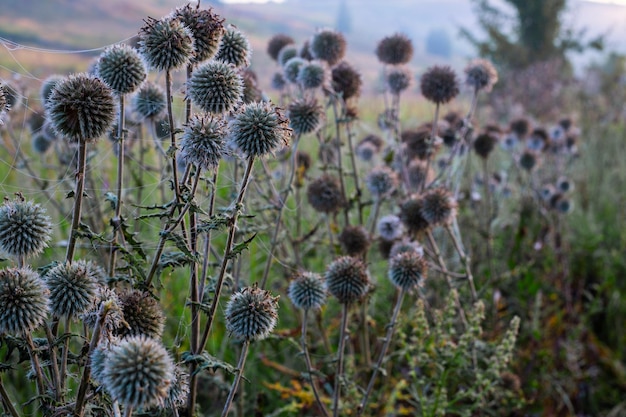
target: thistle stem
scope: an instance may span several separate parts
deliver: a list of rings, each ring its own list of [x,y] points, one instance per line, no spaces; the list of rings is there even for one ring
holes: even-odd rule
[[[472,297],[472,301],[476,302],[478,298],[474,283],[473,276],[471,270],[471,260],[469,256],[464,251],[461,242],[452,228],[451,224],[446,224],[445,228],[450,236],[457,251],[460,257],[464,263],[466,271],[466,275],[469,282]]]
[[[83,194],[85,182],[86,158],[86,142],[83,138],[79,138],[78,161],[78,168],[76,176],[76,185],[74,195],[74,206],[70,233],[66,255],[66,262],[71,263],[73,259],[76,245],[77,233],[80,223],[83,198]]]
[[[37,387],[39,395],[43,398],[45,395],[44,378],[38,356],[35,352],[35,347],[30,333],[25,333],[24,337],[26,341],[30,358],[35,372]]]
[[[62,395],[62,386],[58,364],[57,350],[54,346],[54,337],[50,328],[48,325],[44,325],[48,342],[48,347],[50,358],[51,366],[51,370],[55,388],[56,396],[56,400],[59,401]]]
[[[167,112],[171,144],[168,153],[171,153],[171,158],[173,181],[173,185],[175,193],[176,202],[180,202],[180,190],[178,181],[176,157],[176,141],[175,128],[172,107],[172,93],[171,95],[172,85],[171,72],[168,68],[165,73],[166,79],[166,92]]]
[[[69,317],[65,319],[64,328],[65,332],[64,335],[64,339],[63,352],[61,362],[60,374],[61,382],[61,389],[64,390],[65,386],[67,372],[67,368],[69,349],[71,335],[70,330],[70,321]]]
[[[426,184],[428,173],[429,172],[433,154],[432,149],[435,143],[437,137],[438,131],[438,126],[437,126],[440,108],[440,104],[436,103],[435,109],[435,113],[433,118],[431,134],[429,140],[429,153],[427,160],[424,176],[420,183],[419,190],[420,193],[423,192],[427,184]]]
[[[245,340],[242,346],[236,372],[235,380],[234,380],[230,390],[225,404],[221,416],[226,417],[230,409],[233,400],[238,388],[244,368],[249,346],[250,342],[249,340]]]
[[[344,175],[342,158],[341,151],[341,147],[342,145],[341,140],[340,127],[340,123],[337,105],[338,100],[336,96],[331,98],[332,102],[333,110],[335,121],[336,138],[337,156],[337,167],[340,185],[341,193],[346,203],[348,200],[346,192],[345,182],[343,177]],[[349,226],[349,217],[348,213],[349,209],[349,204],[346,205],[343,211],[344,214],[345,226]]]
[[[384,343],[377,361],[374,367],[372,375],[361,403],[357,410],[357,417],[360,417],[363,413],[369,397],[372,391],[377,376],[382,366],[383,361],[390,345],[397,321],[398,316],[406,292],[403,287],[399,292],[393,312],[391,320],[387,327]]]
[[[120,230],[121,222],[121,210],[123,183],[125,150],[124,145],[125,106],[125,96],[120,94],[119,99],[118,131],[117,133],[118,153],[117,176],[117,192],[116,199],[115,214],[112,220],[113,228],[113,235],[110,247],[109,269],[108,274],[110,276],[114,276],[116,260],[118,238],[118,234]]]
[[[342,313],[338,351],[337,369],[335,379],[333,398],[333,417],[339,417],[339,406],[341,391],[341,380],[343,377],[344,354],[348,315],[348,304],[344,303],[342,306]]]
[[[13,404],[7,392],[1,379],[0,380],[0,397],[2,398],[2,402],[4,406],[5,411],[6,411],[13,417],[19,417],[19,414]]]
[[[322,402],[318,392],[317,387],[313,379],[313,371],[306,338],[307,332],[308,312],[308,308],[303,311],[302,325],[301,336],[301,342],[303,353],[305,360],[307,369],[308,377],[315,398],[318,406],[321,411],[325,417],[329,417],[328,411]]]

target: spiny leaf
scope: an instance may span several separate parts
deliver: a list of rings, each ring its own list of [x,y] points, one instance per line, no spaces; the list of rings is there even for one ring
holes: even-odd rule
[[[185,363],[194,363],[198,365],[194,373],[194,375],[204,370],[209,369],[213,371],[220,369],[232,374],[237,374],[237,368],[232,365],[217,358],[211,355],[204,351],[199,355],[195,355],[188,351],[182,353],[181,358]],[[242,376],[242,378],[246,378]]]
[[[234,245],[228,256],[229,260],[234,258],[248,248],[249,245],[255,237],[256,237],[257,233],[254,233],[250,238],[238,243]]]

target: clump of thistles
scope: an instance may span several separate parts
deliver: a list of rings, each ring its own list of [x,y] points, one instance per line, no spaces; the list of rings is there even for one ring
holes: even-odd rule
[[[234,117],[229,126],[231,138],[234,145],[238,149],[247,157],[260,157],[288,144],[292,131],[289,127],[289,120],[283,113],[281,109],[268,102],[246,104]]]
[[[243,80],[233,65],[220,61],[210,61],[198,67],[194,72],[187,85],[187,93],[192,102],[206,112],[217,114],[230,111],[240,102],[243,92]]]
[[[132,109],[139,115],[141,119],[147,119],[154,120],[160,117],[164,111],[166,106],[166,95],[163,89],[158,85],[151,82],[145,82],[132,97]]]
[[[386,75],[386,83],[388,88],[391,93],[397,95],[406,90],[411,86],[413,78],[411,71],[405,67],[396,67],[389,70]]]
[[[0,249],[11,256],[18,257],[29,257],[41,253],[48,243],[50,239],[51,229],[50,219],[46,214],[46,210],[41,205],[18,198],[14,200],[5,201],[0,207]]]
[[[456,215],[456,210],[457,204],[450,192],[444,188],[438,187],[426,191],[422,196],[421,201],[420,213],[430,226],[443,225],[449,223]]]
[[[404,290],[409,290],[422,285],[427,273],[427,263],[423,257],[416,251],[405,251],[391,257],[389,261],[388,277],[393,284],[397,287]]]
[[[366,252],[370,244],[370,235],[364,227],[359,225],[357,226],[347,225],[342,231],[338,237],[338,240],[345,254],[352,256],[359,255]]]
[[[385,166],[380,166],[372,169],[367,175],[365,179],[365,185],[374,198],[380,199],[391,193],[395,188],[397,184],[397,177],[394,171]]]
[[[127,327],[121,327],[117,330],[121,336],[130,336],[144,335],[148,337],[159,338],[163,333],[165,318],[164,314],[157,300],[152,297],[149,293],[136,290],[130,290],[119,295],[119,300],[121,304],[124,319],[127,323]]]
[[[216,56],[216,59],[229,63],[238,68],[244,68],[249,66],[251,51],[248,39],[242,32],[231,26],[225,32],[221,40],[220,47]]]
[[[48,292],[40,276],[29,268],[9,268],[0,270],[0,333],[7,333],[13,335],[21,335],[30,333],[39,327],[47,317],[48,309]]]
[[[85,261],[78,261],[71,263],[62,263],[50,269],[44,278],[47,286],[50,292],[50,305],[52,313],[58,317],[75,317],[85,312],[92,306],[92,302],[97,290],[97,284],[98,278],[93,268]]]
[[[337,298],[340,303],[344,304],[348,304],[359,300],[365,296],[369,287],[369,277],[365,265],[360,259],[348,256],[344,256],[337,259],[330,264],[326,270],[324,278],[326,282],[326,286],[330,294]]]
[[[121,95],[127,94],[135,91],[147,76],[145,63],[135,49],[121,43],[106,49],[100,56],[97,67],[99,76],[116,94]]]
[[[285,34],[275,34],[269,41],[267,47],[267,52],[274,61],[278,61],[278,56],[281,50],[287,45],[292,45],[296,43],[293,38]]]
[[[458,81],[455,73],[449,66],[435,66],[430,68],[422,75],[420,83],[421,94],[427,99],[437,104],[444,104],[452,100],[458,95],[459,91]]]
[[[384,38],[379,42],[376,48],[376,54],[380,62],[393,65],[404,64],[411,60],[413,53],[413,46],[411,40],[406,35],[398,33]]]
[[[327,62],[331,67],[338,63],[345,56],[347,43],[343,35],[339,32],[329,29],[322,29],[313,36],[310,42],[309,48],[311,53],[314,58]]]
[[[276,324],[278,316],[277,310],[279,297],[272,297],[269,291],[261,289],[255,286],[245,288],[240,291],[233,294],[226,307],[225,315],[226,319],[226,328],[236,338],[248,341],[265,339],[270,335]]]
[[[329,78],[329,72],[326,66],[319,61],[313,61],[307,63],[301,67],[297,75],[296,81],[305,89],[313,89],[324,86],[327,82]]]
[[[471,61],[465,69],[466,79],[466,84],[471,87],[476,91],[484,90],[486,92],[490,92],[493,86],[498,80],[498,75],[497,71],[491,62],[484,59],[476,59]]]
[[[291,127],[295,135],[301,135],[317,131],[321,126],[325,120],[325,116],[324,109],[320,106],[315,98],[303,98],[292,101],[289,105],[287,114],[289,118]]]
[[[341,94],[343,99],[347,100],[353,97],[357,97],[361,94],[362,81],[360,73],[350,64],[347,62],[343,61],[332,69],[331,74],[333,88],[337,93]]]
[[[225,151],[226,125],[221,119],[215,119],[209,116],[203,115],[194,115],[186,125],[180,143],[180,155],[183,160],[205,170],[214,168],[217,166]]]
[[[319,274],[308,272],[303,272],[296,275],[288,287],[288,296],[292,302],[297,308],[305,310],[318,309],[326,302],[326,297],[327,295],[323,280]]]
[[[307,198],[309,203],[316,211],[326,213],[334,213],[344,206],[345,200],[341,191],[340,185],[338,181],[335,177],[326,174],[311,182],[307,189]]]
[[[194,7],[189,4],[175,10],[174,14],[191,32],[194,41],[193,45],[194,53],[190,60],[193,65],[212,58],[217,53],[224,31],[223,23],[224,19],[213,13],[212,9],[199,9],[199,3]]]
[[[193,38],[189,29],[183,25],[179,18],[167,17],[159,20],[149,17],[145,22],[139,33],[139,50],[144,57],[151,68],[161,71],[173,70],[187,64],[194,53]]]

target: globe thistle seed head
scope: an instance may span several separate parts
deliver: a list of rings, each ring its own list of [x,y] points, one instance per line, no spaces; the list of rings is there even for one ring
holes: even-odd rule
[[[172,383],[171,383],[166,401],[169,405],[177,408],[181,407],[187,403],[189,392],[189,374],[183,366],[179,364],[175,364],[174,367]]]
[[[13,335],[21,335],[30,333],[39,327],[46,320],[48,313],[48,292],[44,283],[38,274],[29,268],[8,268],[0,270],[0,333],[7,333]]]
[[[424,249],[418,242],[410,240],[405,238],[401,240],[396,241],[391,248],[389,255],[389,258],[392,258],[403,253],[408,252],[417,253],[419,257],[423,257],[424,253]]]
[[[372,169],[367,175],[365,179],[365,185],[374,198],[380,200],[393,191],[397,185],[397,174],[389,168],[385,166],[380,166]]]
[[[519,163],[522,168],[527,171],[531,171],[538,165],[539,159],[537,153],[531,150],[526,150],[519,156]]]
[[[263,101],[263,94],[258,85],[256,74],[250,69],[245,69],[242,74],[243,86],[242,100],[244,104],[248,104],[254,102]]]
[[[93,141],[107,132],[113,123],[115,116],[116,106],[112,91],[101,79],[83,73],[82,74],[72,75],[58,82],[49,97],[46,108],[48,116],[55,130],[59,135],[67,137],[72,140]]]
[[[100,342],[90,354],[90,358],[91,376],[98,384],[102,384],[104,380],[104,374],[105,366],[107,362],[107,357],[110,350],[110,345],[105,342]]]
[[[250,65],[251,46],[247,37],[242,32],[231,26],[224,32],[216,58],[218,60],[231,64],[236,68],[244,68]]]
[[[46,215],[46,211],[44,207],[29,201],[25,201],[20,198],[6,201],[0,206],[0,249],[11,256],[18,257],[29,257],[40,254],[44,248],[48,246],[52,229],[51,228],[50,217]]]
[[[557,179],[556,183],[556,187],[559,192],[564,193],[568,193],[574,190],[574,182],[569,179],[569,178],[562,176]]]
[[[418,159],[413,159],[411,161],[406,169],[407,171],[407,175],[410,186],[415,189],[419,187],[423,184],[429,184],[433,181],[435,177],[435,173],[431,166],[425,161]]]
[[[302,98],[292,101],[289,105],[287,111],[287,115],[290,121],[290,125],[295,135],[302,135],[315,132],[322,126],[325,120],[325,113],[323,107],[319,104],[315,98]]]
[[[309,90],[325,86],[330,78],[328,67],[320,61],[310,61],[301,66],[296,78],[296,82],[302,86],[302,88]]]
[[[511,132],[515,133],[519,138],[523,138],[530,133],[531,125],[530,121],[526,118],[519,118],[510,122],[509,128]]]
[[[355,149],[355,155],[361,160],[365,162],[371,162],[378,153],[379,153],[376,147],[372,143],[368,142],[358,143]]]
[[[345,200],[341,191],[340,185],[336,177],[326,174],[325,174],[310,183],[307,189],[307,199],[309,203],[316,211],[324,213],[334,213],[341,209],[345,204]]]
[[[314,35],[310,41],[309,47],[311,53],[314,58],[327,62],[329,66],[333,66],[342,60],[346,54],[347,44],[345,38],[340,32],[330,29],[321,29]]]
[[[194,115],[187,124],[184,129],[180,143],[180,155],[187,163],[191,163],[203,169],[207,170],[215,168],[226,151],[225,140],[227,132],[225,124],[222,119],[215,119],[207,115]]]
[[[324,277],[328,291],[332,295],[342,304],[350,304],[363,298],[366,294],[369,288],[370,283],[368,273],[365,265],[360,259],[349,256],[343,256],[332,262],[327,268]]]
[[[47,287],[50,293],[50,304],[51,312],[57,317],[76,317],[81,314],[86,312],[91,306],[97,290],[98,281],[98,277],[93,273],[93,269],[89,267],[85,261],[77,261],[72,263],[63,263],[59,264],[48,271],[44,278]]]
[[[410,160],[417,158],[424,161],[432,158],[440,149],[443,141],[438,138],[432,139],[432,128],[428,126],[420,126],[419,128],[402,131],[401,138],[404,145],[404,149],[406,153],[406,157]]]
[[[422,76],[420,82],[420,88],[423,96],[430,101],[437,104],[443,104],[447,103],[456,97],[459,92],[459,87],[457,77],[454,71],[449,66],[433,66],[426,71]]]
[[[0,85],[0,89],[2,89],[5,103],[5,111],[15,111],[21,107],[22,101],[24,97],[16,86],[6,82],[4,82]]]
[[[152,297],[149,293],[136,290],[129,290],[119,295],[119,300],[121,304],[124,319],[128,326],[117,329],[120,336],[134,336],[143,335],[157,339],[162,335],[164,327],[165,317],[163,312],[157,300]]]
[[[473,143],[474,152],[483,159],[487,159],[494,149],[498,142],[498,138],[493,134],[488,132],[484,132],[476,137]]]
[[[298,52],[296,46],[291,44],[288,44],[283,47],[280,51],[277,58],[279,65],[283,68],[289,60],[293,58],[298,56]]]
[[[134,111],[139,115],[141,119],[145,119],[154,120],[160,117],[163,113],[166,107],[166,95],[163,89],[158,85],[151,82],[145,82],[133,96],[131,103]]]
[[[547,131],[542,128],[538,128],[533,130],[531,134],[526,139],[526,146],[529,150],[537,152],[541,152],[548,148],[549,139]]]
[[[405,64],[411,60],[413,56],[413,46],[411,41],[405,34],[398,33],[384,38],[378,43],[375,51],[378,58],[381,63],[393,65]]]
[[[45,107],[53,90],[57,83],[65,78],[64,76],[57,74],[53,74],[44,79],[40,88],[40,98],[42,103]]]
[[[413,80],[413,76],[409,68],[405,67],[394,67],[387,72],[385,81],[387,86],[392,94],[397,95],[406,90],[411,86]]]
[[[153,406],[162,406],[168,395],[172,381],[174,377],[173,373],[174,369],[173,363],[166,349],[157,341],[142,335],[129,337],[122,340],[117,345],[113,345],[107,355],[102,378],[104,386],[114,400],[118,401],[126,407],[141,408],[147,408]]]
[[[505,135],[501,143],[501,147],[505,150],[509,152],[511,152],[516,149],[518,145],[520,142],[519,138],[516,133],[511,132],[511,133]]]
[[[269,40],[266,51],[273,60],[277,62],[280,51],[287,45],[292,45],[296,43],[293,38],[285,34],[280,33],[275,35]]]
[[[400,205],[400,218],[405,227],[411,234],[415,234],[425,230],[429,227],[429,223],[422,214],[423,202],[419,196],[412,196]]]
[[[498,80],[498,72],[490,61],[483,59],[475,59],[470,61],[464,71],[466,75],[465,83],[476,91],[484,90],[485,92],[489,92],[492,90],[493,86]]]
[[[327,294],[324,282],[319,274],[308,272],[303,272],[296,275],[289,285],[288,290],[288,297],[297,308],[307,310],[319,309],[326,302]]]
[[[287,81],[285,78],[284,74],[281,72],[276,72],[272,77],[271,84],[272,88],[276,89],[277,90],[281,90],[287,85]]]
[[[447,224],[456,216],[456,210],[457,204],[450,192],[442,187],[437,187],[426,191],[422,196],[421,214],[424,219],[432,226]]]
[[[108,48],[100,55],[98,63],[98,75],[116,94],[121,95],[127,94],[136,90],[145,79],[147,75],[146,66],[142,58],[136,50],[124,44],[120,44]]]
[[[255,284],[254,286],[245,288],[240,291],[233,294],[227,304],[225,312],[227,330],[236,338],[249,341],[266,339],[271,333],[277,322],[278,315],[277,311],[279,297],[273,297],[270,292],[259,288]]]
[[[344,253],[350,256],[356,256],[365,253],[368,249],[370,245],[370,237],[368,232],[364,227],[359,225],[357,226],[347,225],[338,236],[338,240]]]
[[[33,151],[41,155],[45,154],[50,148],[53,142],[42,132],[37,132],[32,135],[31,140],[31,144]]]
[[[95,294],[88,309],[80,317],[85,324],[90,328],[94,328],[99,318],[100,309],[103,303],[107,303],[107,314],[102,329],[102,337],[112,341],[114,334],[125,332],[121,329],[128,326],[124,318],[120,299],[115,291],[103,285],[99,284],[96,288]]]
[[[189,4],[179,8],[174,11],[174,17],[179,19],[185,27],[189,29],[194,40],[193,45],[194,54],[190,58],[192,64],[196,64],[213,58],[219,49],[224,31],[223,18],[214,13],[211,8],[205,9],[200,9],[199,4],[194,7]]]
[[[234,117],[230,124],[230,133],[232,142],[236,148],[240,150],[246,157],[259,157],[272,152],[279,148],[288,144],[291,136],[291,130],[289,127],[289,119],[285,117],[281,109],[268,102],[246,104]]]
[[[294,84],[297,83],[297,78],[300,71],[303,66],[305,66],[306,62],[303,58],[297,57],[290,58],[285,64],[283,68],[285,79],[289,82]]]
[[[310,40],[305,40],[302,45],[299,52],[299,56],[308,61],[312,61],[315,59],[312,53],[311,54],[310,44]]]
[[[243,80],[241,76],[232,65],[221,61],[210,61],[199,66],[193,73],[188,82],[187,89],[187,93],[193,103],[200,107],[203,111],[214,114],[219,114],[231,111],[241,100],[243,92]]]
[[[332,85],[335,92],[341,94],[344,100],[348,100],[353,97],[358,97],[361,93],[362,81],[361,74],[351,65],[345,61],[342,62],[333,67],[331,73]]]
[[[561,194],[556,194],[551,201],[551,207],[559,213],[564,214],[571,212],[573,208],[573,204],[571,200],[565,196]]]
[[[377,230],[380,237],[384,240],[389,241],[393,241],[401,237],[404,230],[402,222],[400,218],[396,215],[391,214],[381,217],[378,221],[377,226]]]
[[[171,16],[159,20],[149,17],[144,21],[144,25],[139,32],[139,50],[150,67],[159,71],[165,71],[179,68],[187,64],[194,54],[194,40],[190,31],[181,21],[181,19]]]
[[[389,262],[388,277],[395,286],[404,290],[410,290],[422,285],[427,273],[427,263],[423,257],[414,251],[406,251],[389,258]]]

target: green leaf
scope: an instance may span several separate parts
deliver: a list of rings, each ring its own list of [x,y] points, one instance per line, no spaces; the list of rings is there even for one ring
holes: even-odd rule
[[[234,245],[232,249],[228,255],[228,259],[232,259],[243,252],[244,250],[248,248],[249,245],[252,241],[257,235],[257,233],[254,233],[250,238],[238,243]]]

